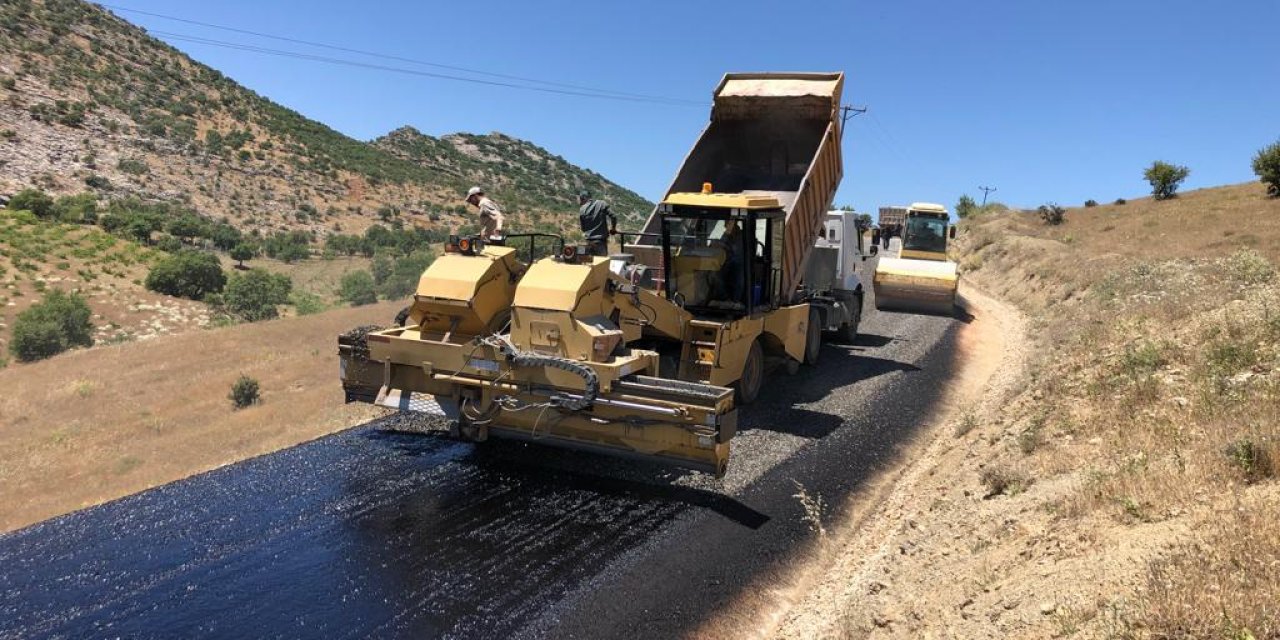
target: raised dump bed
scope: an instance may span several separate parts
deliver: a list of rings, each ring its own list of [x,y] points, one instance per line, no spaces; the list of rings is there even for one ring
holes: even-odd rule
[[[685,159],[666,194],[702,191],[704,183],[710,183],[714,193],[757,193],[774,196],[783,204],[786,214],[781,292],[788,298],[794,297],[804,275],[806,263],[842,176],[839,110],[843,84],[843,73],[727,73],[715,91],[710,122]],[[645,235],[630,250],[639,262],[656,267],[661,264],[657,235]],[[658,234],[661,226],[656,208],[644,227],[645,234]]]

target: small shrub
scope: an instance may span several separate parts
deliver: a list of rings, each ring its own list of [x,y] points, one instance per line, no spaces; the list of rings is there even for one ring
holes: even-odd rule
[[[1085,201],[1084,206],[1087,208],[1097,207],[1099,203],[1096,200],[1090,199]]]
[[[348,303],[354,306],[376,303],[377,298],[374,280],[367,271],[359,270],[345,274],[342,279],[339,291],[339,296]]]
[[[88,187],[101,190],[108,190],[112,187],[110,181],[105,177],[96,174],[85,178],[84,182]]]
[[[1180,185],[1189,175],[1190,171],[1188,167],[1176,165],[1160,161],[1156,161],[1144,171],[1144,177],[1152,187],[1152,194],[1155,200],[1166,200],[1176,197],[1176,192]]]
[[[290,300],[298,315],[310,315],[322,312],[326,309],[325,305],[317,295],[301,291],[292,293]]]
[[[1244,284],[1251,285],[1264,284],[1272,280],[1275,275],[1275,269],[1265,257],[1251,249],[1243,249],[1234,253],[1226,259],[1226,266],[1232,276]]]
[[[955,425],[954,432],[954,436],[959,437],[964,436],[978,426],[979,422],[977,416],[971,411],[966,411]]]
[[[260,386],[257,380],[246,375],[242,374],[233,384],[228,397],[232,402],[235,409],[243,409],[261,402],[260,391]]]
[[[958,218],[963,219],[968,217],[978,211],[978,206],[975,200],[966,194],[961,196],[955,208],[955,211]]]
[[[1058,225],[1064,223],[1066,210],[1062,207],[1054,203],[1050,203],[1040,206],[1037,210],[1040,217],[1047,225]]]
[[[1267,146],[1257,152],[1252,162],[1253,171],[1259,178],[1261,182],[1267,185],[1268,194],[1272,196],[1280,196],[1280,141]]]
[[[18,192],[12,196],[7,207],[12,210],[25,210],[31,212],[40,218],[52,218],[55,213],[53,198],[42,191],[34,188],[29,188]]]
[[[1229,444],[1224,452],[1228,458],[1231,465],[1242,473],[1247,481],[1254,482],[1266,478],[1273,477],[1275,470],[1268,448],[1249,439],[1241,439]]]
[[[227,281],[217,257],[211,254],[197,251],[179,251],[179,252],[155,264],[148,274],[145,283],[147,289],[168,295],[200,300],[210,293],[222,291]]]
[[[1030,485],[1030,480],[1025,474],[1006,467],[998,466],[990,466],[983,469],[980,475],[981,480],[988,492],[985,497],[993,497],[999,495],[1015,496],[1024,491]]]
[[[117,162],[117,169],[125,173],[133,175],[142,175],[149,172],[148,166],[140,160],[128,158],[123,158]]]
[[[82,193],[77,195],[64,196],[57,199],[53,208],[53,215],[60,221],[72,223],[95,223],[98,217],[97,210],[97,199],[92,193]]]
[[[19,314],[14,324],[9,350],[18,360],[26,362],[44,359],[78,346],[93,346],[91,311],[83,297],[75,293],[67,294],[55,289],[49,291],[42,300]]]
[[[1115,205],[1123,205],[1127,204],[1127,200],[1123,198],[1117,198],[1114,202]]]

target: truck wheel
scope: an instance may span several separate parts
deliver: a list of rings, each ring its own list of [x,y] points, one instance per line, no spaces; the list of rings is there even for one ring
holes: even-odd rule
[[[762,349],[757,339],[751,345],[740,379],[734,385],[737,404],[742,405],[748,405],[756,400],[762,386],[764,374],[764,358]]]
[[[844,344],[851,345],[856,341],[861,318],[861,312],[862,297],[856,299],[856,306],[853,310],[852,317],[848,322],[842,323],[837,333],[837,339]]]
[[[804,356],[804,363],[810,365],[815,365],[818,361],[821,348],[821,342],[822,326],[821,313],[815,308],[811,307],[809,311],[808,323]]]

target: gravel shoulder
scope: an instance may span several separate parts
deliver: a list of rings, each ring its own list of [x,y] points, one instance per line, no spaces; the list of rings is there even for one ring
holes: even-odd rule
[[[965,283],[960,290],[970,318],[957,332],[958,365],[919,439],[898,468],[882,475],[876,486],[853,497],[846,519],[829,529],[806,566],[780,594],[774,609],[756,614],[761,626],[754,636],[784,638],[851,637],[913,633],[926,629],[965,636],[998,630],[984,626],[956,627],[946,623],[946,608],[957,609],[942,595],[952,588],[966,589],[970,578],[982,575],[981,568],[954,563],[940,576],[935,558],[961,559],[969,555],[961,546],[965,526],[975,526],[983,519],[981,486],[977,481],[973,453],[958,445],[956,431],[997,413],[1019,384],[1026,356],[1025,319],[1016,310]],[[927,537],[927,532],[941,527],[956,534]]]

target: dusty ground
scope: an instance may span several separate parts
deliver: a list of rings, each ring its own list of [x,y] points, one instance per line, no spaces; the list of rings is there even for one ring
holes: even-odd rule
[[[354,325],[388,323],[401,303],[384,303],[367,307],[340,309],[322,314],[164,336],[146,341],[75,351],[42,362],[0,370],[0,483],[0,532],[8,530],[327,434],[369,420],[381,412],[364,405],[345,405],[337,382],[336,336]],[[233,382],[242,373],[261,381],[262,404],[235,412],[227,396]]]
[[[849,521],[829,530],[809,567],[800,573],[790,587],[779,590],[778,606],[760,616],[763,637],[801,638],[846,636],[859,617],[888,628],[895,622],[907,622],[895,610],[877,606],[863,616],[850,609],[866,608],[874,600],[879,606],[899,598],[906,591],[890,593],[886,586],[894,573],[903,570],[901,552],[904,542],[920,531],[923,520],[937,521],[922,513],[922,506],[937,508],[956,498],[946,496],[953,491],[965,502],[981,501],[980,493],[971,490],[974,483],[962,465],[956,465],[957,450],[949,426],[964,413],[996,410],[1020,375],[1024,355],[1023,320],[1018,312],[968,286],[961,289],[970,318],[957,337],[961,366],[946,392],[946,401],[930,421],[913,453],[903,458],[909,461],[854,498]],[[930,580],[936,577],[927,572],[922,578]]]

